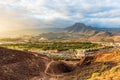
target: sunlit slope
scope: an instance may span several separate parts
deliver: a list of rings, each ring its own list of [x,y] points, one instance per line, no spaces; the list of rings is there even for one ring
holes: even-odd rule
[[[113,50],[107,53],[105,53],[97,55],[96,60],[95,58],[95,62],[109,62],[114,63],[113,67],[110,68],[108,65],[105,65],[102,67],[103,71],[99,72],[101,71],[97,71],[93,73],[90,79],[87,80],[120,80],[120,49],[115,49],[117,50]]]

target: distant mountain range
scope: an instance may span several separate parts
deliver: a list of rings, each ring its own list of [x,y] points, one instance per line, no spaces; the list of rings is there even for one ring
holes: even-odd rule
[[[36,37],[35,38],[39,39],[43,39],[43,38],[47,40],[65,40],[69,39],[67,40],[76,39],[82,39],[80,38],[85,39],[90,40],[88,39],[93,40],[91,38],[95,39],[99,39],[102,40],[108,38],[110,40],[111,40],[113,36],[120,36],[120,32],[118,30],[117,32],[113,30],[108,31],[105,29],[106,30],[101,29],[103,30],[97,28],[97,29],[90,26],[88,26],[82,23],[76,23],[71,26],[60,30],[59,32],[55,32],[43,33]]]
[[[120,28],[93,28],[100,31],[104,31],[115,32],[119,32],[120,30]]]
[[[3,34],[3,35],[0,36],[1,37],[15,37],[27,35],[32,37],[33,38],[34,36],[34,39],[39,40],[37,39],[42,40],[71,40],[75,39],[80,40],[78,39],[82,40],[80,39],[87,40],[107,40],[105,39],[109,40],[107,39],[111,40],[115,39],[119,41],[120,41],[118,38],[120,37],[120,30],[118,27],[117,29],[113,28],[94,28],[90,26],[88,26],[83,23],[77,23],[73,24],[73,25],[66,28],[40,28],[26,29],[13,31],[9,31],[5,33],[3,33],[5,34],[1,33],[0,34]],[[116,37],[117,35],[117,39]]]

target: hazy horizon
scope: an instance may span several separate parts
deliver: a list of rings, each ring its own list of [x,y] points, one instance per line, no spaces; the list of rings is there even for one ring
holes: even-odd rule
[[[0,34],[2,34],[0,37],[13,37],[19,34],[20,35],[25,35],[39,33],[44,32],[45,29],[38,31],[39,29],[37,28],[65,28],[71,26],[76,23],[83,23],[88,26],[91,26],[97,28],[109,28],[120,29],[120,22],[119,24],[120,18],[120,7],[119,3],[120,1],[106,0],[99,0],[101,1],[93,0],[92,1],[86,0],[73,0],[75,1],[67,0],[26,0],[2,0],[4,1],[0,1]],[[48,32],[49,30],[47,29],[46,31]]]

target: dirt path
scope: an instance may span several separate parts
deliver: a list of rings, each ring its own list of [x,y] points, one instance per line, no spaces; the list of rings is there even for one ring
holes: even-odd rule
[[[54,60],[50,61],[46,67],[45,71],[46,72],[44,73],[49,75],[49,73],[47,73],[48,68],[50,67],[51,63],[55,62],[53,61]]]

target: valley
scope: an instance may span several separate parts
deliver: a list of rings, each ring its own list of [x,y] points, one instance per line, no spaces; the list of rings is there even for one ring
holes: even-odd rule
[[[98,30],[90,26],[88,26],[82,23],[75,23],[75,24],[69,27],[62,29],[47,29],[41,30],[44,31],[40,33],[37,29],[31,32],[35,33],[33,32],[35,31],[36,33],[31,35],[30,30],[29,31],[23,30],[22,32],[24,35],[18,37],[13,37],[1,38],[0,41],[0,69],[1,67],[0,75],[0,79],[3,80],[40,80],[38,79],[45,80],[105,80],[119,80],[119,75],[116,75],[119,73],[119,69],[120,59],[119,61],[120,55],[120,38],[119,31],[114,31]],[[25,33],[26,33],[30,35],[26,35],[25,34]],[[114,72],[115,74],[112,73]]]
[[[92,80],[99,79],[97,80],[108,79],[108,80],[111,78],[114,80],[119,80],[119,75],[117,75],[119,72],[119,66],[120,62],[119,58],[120,58],[119,48],[112,48],[108,49],[105,51],[98,51],[98,52],[93,54],[89,54],[85,56],[82,56],[82,55],[76,59],[73,58],[73,57],[69,59],[64,59],[60,60],[60,58],[50,58],[50,56],[48,57],[43,54],[37,53],[38,52],[23,51],[8,49],[0,47],[0,69],[1,67],[0,75],[0,79],[5,80],[5,79],[20,80],[28,80],[26,79],[33,80],[41,79],[48,80],[69,80]],[[79,49],[78,52],[79,54],[83,54],[84,53],[80,53]],[[114,70],[116,72],[113,74]],[[107,76],[107,77],[105,76],[106,74]],[[54,54],[56,54],[55,52]]]
[[[120,0],[0,0],[0,80],[120,80]]]

